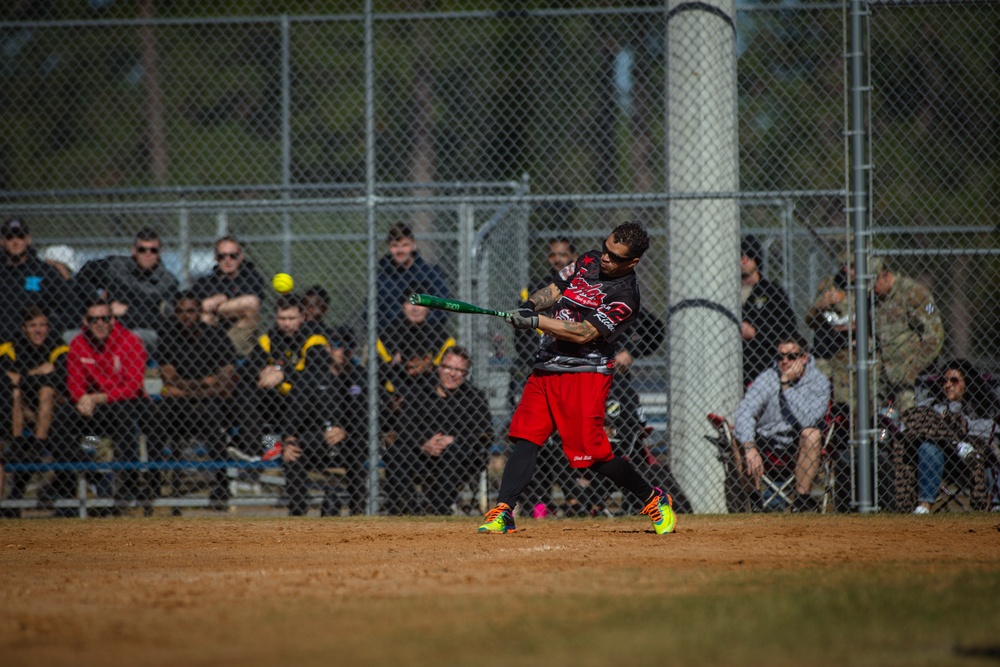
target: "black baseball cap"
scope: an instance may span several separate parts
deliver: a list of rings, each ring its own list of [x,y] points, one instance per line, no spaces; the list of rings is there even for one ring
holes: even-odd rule
[[[760,264],[763,254],[761,243],[754,235],[747,235],[742,238],[741,245],[741,254]]]
[[[21,237],[22,238],[29,236],[30,232],[26,224],[18,218],[12,218],[5,221],[0,226],[0,237],[7,238]]]

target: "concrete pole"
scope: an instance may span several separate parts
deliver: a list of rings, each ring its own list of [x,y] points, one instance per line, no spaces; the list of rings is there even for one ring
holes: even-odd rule
[[[670,379],[670,425],[671,465],[678,482],[697,513],[726,512],[723,467],[717,457],[718,450],[703,437],[715,433],[705,418],[708,412],[721,412],[731,418],[741,394],[741,358],[739,280],[739,207],[736,198],[674,199],[669,207]],[[738,191],[737,96],[735,6],[733,0],[668,1],[667,47],[667,140],[668,192],[675,195],[707,192],[730,193]]]

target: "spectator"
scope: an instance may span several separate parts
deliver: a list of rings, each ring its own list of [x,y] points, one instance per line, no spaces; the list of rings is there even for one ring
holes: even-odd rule
[[[328,339],[332,342],[339,339],[339,335],[333,327],[327,323],[325,319],[329,309],[330,297],[328,291],[320,285],[313,285],[306,290],[301,299],[305,323],[311,323],[318,328],[323,330]]]
[[[447,515],[458,498],[459,487],[464,483],[470,483],[486,465],[487,450],[493,436],[489,407],[484,392],[467,382],[472,357],[463,347],[452,347],[446,353],[437,368],[436,376],[414,386],[402,416],[403,427],[399,433],[399,439],[387,447],[383,459],[386,466],[386,492],[389,512],[395,514],[423,514],[423,508],[416,502],[415,479],[422,479],[431,514]]]
[[[402,293],[400,300],[401,316],[387,325],[380,333],[376,346],[378,354],[387,369],[386,374],[387,380],[399,387],[411,379],[432,372],[434,367],[439,364],[446,350],[455,345],[455,340],[448,333],[443,324],[432,322],[429,316],[431,309],[409,303],[409,295],[420,291],[419,287],[415,286]]]
[[[809,494],[819,466],[822,442],[822,423],[828,409],[830,386],[828,379],[815,367],[806,348],[805,341],[797,334],[781,336],[776,343],[777,363],[757,376],[750,385],[735,414],[734,436],[743,449],[747,474],[754,488],[758,487],[764,471],[763,458],[758,448],[777,453],[795,451],[795,491],[797,495],[793,502],[793,511],[813,511],[817,506]]]
[[[404,292],[413,285],[420,284],[430,293],[445,298],[449,297],[448,285],[441,270],[436,266],[427,262],[420,256],[413,232],[410,227],[402,223],[396,223],[387,234],[389,253],[379,261],[377,280],[378,307],[378,325],[380,329],[402,316],[401,304]],[[446,321],[446,312],[435,309],[429,316],[431,323],[442,324]]]
[[[241,244],[235,237],[227,235],[216,240],[214,248],[216,264],[211,273],[201,277],[193,284],[192,291],[202,302],[202,321],[211,326],[222,326],[229,336],[238,354],[242,357],[250,353],[254,345],[254,333],[259,323],[261,304],[266,294],[265,279],[253,263],[246,258]]]
[[[845,250],[839,255],[840,263],[837,272],[823,279],[818,286],[817,297],[806,313],[805,323],[814,331],[814,357],[817,368],[831,380],[833,411],[847,417],[852,399],[854,348],[854,339],[857,334],[854,316],[854,295],[851,289],[855,274],[853,265],[849,262],[849,253]],[[881,259],[876,259],[873,268],[876,272],[881,266]]]
[[[67,402],[66,385],[66,354],[68,349],[59,336],[52,331],[46,316],[37,306],[28,306],[22,318],[21,331],[9,342],[0,345],[0,367],[6,374],[0,379],[3,389],[0,393],[0,401],[10,408],[12,441],[0,460],[0,493],[3,488],[3,460],[14,462],[39,462],[47,450],[57,460],[69,460],[68,453],[57,449],[48,441],[56,406]],[[10,499],[21,499],[30,474],[18,473],[12,477]],[[67,493],[71,493],[72,481],[61,474],[55,486]]]
[[[884,262],[880,269],[876,271],[872,290],[874,294],[874,328],[880,364],[880,397],[884,403],[892,403],[901,411],[913,406],[915,399],[915,383],[918,376],[934,364],[943,346],[943,325],[930,291],[926,286],[904,275],[896,273],[889,268],[888,262]]]
[[[151,421],[154,425],[148,434],[151,458],[179,458],[184,444],[193,438],[203,438],[208,445],[210,458],[222,461],[225,457],[225,432],[233,418],[231,399],[235,382],[236,352],[230,339],[221,329],[206,324],[202,319],[202,303],[193,292],[184,292],[175,300],[172,319],[164,330],[159,345],[159,363],[162,382],[161,399],[155,404]],[[215,485],[210,493],[210,504],[217,509],[226,506],[228,501],[228,480],[225,470],[216,473]],[[160,478],[157,474],[153,488],[158,491]]]
[[[994,434],[996,424],[994,420],[1000,413],[996,398],[976,368],[968,360],[958,359],[948,363],[929,397],[918,403],[918,408],[928,408],[943,418],[936,430],[940,433],[948,432],[950,424],[956,426],[953,438],[939,439],[919,434],[922,440],[917,448],[917,504],[912,513],[929,514],[936,500],[946,467],[957,468],[962,464],[976,463],[977,449],[976,443],[986,443]],[[907,431],[915,431],[912,411],[902,414]],[[915,433],[906,433],[911,437],[919,435]],[[985,501],[986,492],[984,488],[982,495]]]
[[[159,235],[153,230],[147,228],[139,231],[135,236],[130,256],[112,256],[90,261],[83,265],[74,279],[79,297],[86,303],[99,296],[106,298],[111,304],[115,318],[122,326],[141,338],[147,351],[155,357],[159,331],[166,322],[164,304],[178,292],[179,280],[166,269],[162,262],[162,244]]]
[[[147,401],[143,381],[147,355],[140,338],[118,322],[112,304],[107,300],[98,297],[89,303],[83,321],[83,331],[71,341],[67,358],[67,389],[72,404],[66,411],[66,419],[57,422],[57,430],[62,431],[62,424],[66,425],[65,436],[71,444],[85,436],[96,435],[112,438],[115,460],[137,460],[140,452],[138,434],[146,419]],[[121,498],[128,499],[142,497],[138,476],[133,471],[122,475],[118,488]]]
[[[290,515],[299,516],[307,513],[309,505],[309,470],[326,470],[333,465],[342,466],[352,514],[362,514],[366,511],[367,411],[366,373],[346,356],[339,340],[330,344],[329,375],[307,391],[292,390],[292,407],[286,412],[282,453]],[[328,484],[321,516],[339,515],[340,502],[332,486]]]
[[[18,334],[21,323],[20,319],[26,307],[36,306],[46,313],[53,329],[60,332],[75,326],[79,313],[73,293],[58,271],[52,266],[36,257],[32,245],[31,233],[26,223],[13,217],[0,225],[0,241],[3,247],[2,264],[0,268],[0,291],[3,295],[3,305],[0,311],[0,341],[10,341]]]
[[[300,299],[296,295],[288,294],[278,298],[275,304],[275,327],[261,337],[248,358],[238,384],[238,410],[237,421],[240,425],[240,436],[244,452],[254,453],[261,449],[264,434],[278,434],[286,419],[286,411],[291,403],[289,396],[294,388],[303,391],[311,391],[327,377],[330,356],[326,336],[312,323],[306,324]]]
[[[740,264],[741,276],[742,320],[740,324],[740,332],[743,343],[743,380],[745,385],[771,365],[771,355],[778,338],[795,333],[797,329],[795,315],[786,292],[780,285],[773,283],[762,275],[763,265],[763,250],[756,236],[748,235],[742,239]]]

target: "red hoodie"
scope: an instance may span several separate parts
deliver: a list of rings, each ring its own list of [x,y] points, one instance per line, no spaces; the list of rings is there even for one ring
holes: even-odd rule
[[[116,321],[108,337],[100,348],[95,348],[93,339],[85,333],[78,335],[71,341],[67,358],[67,387],[71,400],[75,403],[86,393],[105,393],[109,403],[145,397],[144,378],[147,355],[141,340],[133,333]]]

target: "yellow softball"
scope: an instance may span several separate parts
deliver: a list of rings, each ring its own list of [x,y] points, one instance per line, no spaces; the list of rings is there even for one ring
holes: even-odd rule
[[[288,273],[279,273],[274,275],[272,282],[272,286],[278,293],[285,294],[292,291],[294,287],[294,280]]]

